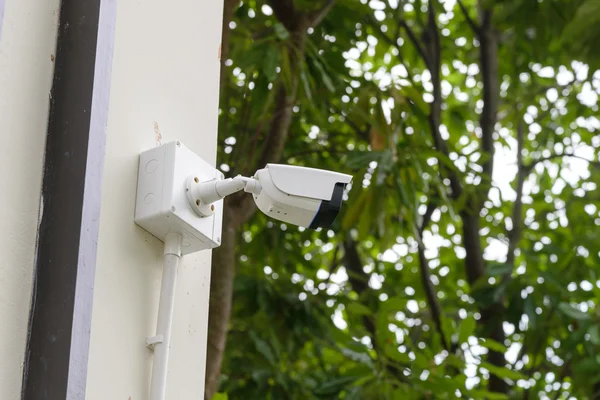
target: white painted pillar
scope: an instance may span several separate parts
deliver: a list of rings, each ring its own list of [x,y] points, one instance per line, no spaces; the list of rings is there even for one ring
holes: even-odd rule
[[[117,0],[116,23],[101,206],[86,396],[90,400],[121,399],[142,400],[147,399],[152,365],[152,353],[145,345],[145,338],[154,334],[162,270],[163,244],[133,223],[138,155],[140,151],[157,145],[159,141],[179,140],[214,166],[216,153],[220,42],[223,0]],[[204,251],[182,257],[178,277],[166,399],[203,399],[206,351],[211,252]]]

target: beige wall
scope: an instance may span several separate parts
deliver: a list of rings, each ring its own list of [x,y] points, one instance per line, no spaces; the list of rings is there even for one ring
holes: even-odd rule
[[[0,122],[2,142],[0,146],[0,169],[3,173],[0,179],[0,318],[0,399],[15,400],[20,398],[23,359],[25,352],[34,263],[35,248],[40,200],[43,160],[48,115],[49,99],[53,73],[52,55],[55,50],[59,0],[0,0],[0,7],[5,6],[3,19],[0,24]]]
[[[133,224],[138,152],[156,145],[159,131],[164,142],[177,139],[214,165],[216,152],[219,59],[222,1],[206,0],[118,0],[104,176],[96,271],[86,398],[90,400],[120,399],[142,400],[147,398],[153,354],[145,346],[145,337],[154,335],[162,268],[162,243]],[[210,274],[210,250],[183,256],[178,278],[167,399],[203,399]]]

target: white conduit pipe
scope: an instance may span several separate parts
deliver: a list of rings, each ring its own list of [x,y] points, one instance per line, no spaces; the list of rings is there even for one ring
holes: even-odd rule
[[[147,339],[148,346],[154,349],[154,356],[149,400],[165,400],[168,369],[168,362],[170,347],[176,283],[178,265],[181,255],[181,247],[182,235],[174,233],[168,233],[165,239],[164,246],[164,265],[160,296],[156,332],[156,336]]]

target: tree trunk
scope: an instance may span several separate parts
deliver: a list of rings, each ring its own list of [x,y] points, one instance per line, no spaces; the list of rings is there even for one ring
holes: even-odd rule
[[[239,228],[252,217],[256,210],[252,197],[245,193],[240,193],[227,199],[224,204],[223,234],[221,247],[214,250],[211,272],[211,282],[208,331],[208,344],[206,370],[205,399],[211,399],[218,388],[219,379],[224,353],[229,322],[231,314],[236,258],[235,244]],[[304,59],[308,29],[312,23],[307,16],[296,11],[292,0],[271,0],[270,4],[276,16],[290,32],[289,64],[291,68],[291,81],[285,84],[280,80],[277,89],[275,106],[260,157],[252,172],[263,167],[269,162],[278,162],[281,158],[293,116],[292,110],[296,101],[300,66]],[[222,55],[228,53],[222,49]],[[224,26],[224,32],[229,30]]]
[[[229,25],[233,18],[233,15],[235,10],[235,6],[238,2],[238,0],[224,0],[223,18],[222,33],[221,45],[220,50],[220,81],[222,88],[223,86],[224,79],[227,75],[224,70],[225,68],[225,64],[228,58],[229,54],[230,33],[230,29]]]
[[[472,237],[471,241],[476,239],[478,243],[473,243],[479,253],[471,259],[472,269],[467,266],[467,273],[477,280],[483,277],[485,273],[485,265],[482,252],[479,233],[479,212],[488,196],[492,180],[494,156],[494,137],[497,114],[499,94],[498,55],[498,43],[497,34],[493,25],[493,8],[486,8],[484,2],[480,0],[479,5],[480,20],[481,24],[479,33],[480,49],[480,62],[483,87],[483,95],[484,105],[480,121],[480,127],[482,131],[482,140],[481,144],[482,152],[487,155],[487,159],[483,164],[483,173],[489,181],[481,183],[485,189],[477,197],[480,203],[475,207],[476,213],[471,215],[470,227],[465,228],[465,245],[467,253],[467,264],[469,264],[469,249],[467,245],[467,229]],[[500,301],[481,310],[482,317],[480,323],[489,334],[492,339],[503,345],[505,338],[501,316],[504,315],[504,306]],[[488,387],[491,392],[508,393],[508,386],[503,379],[491,373]],[[492,364],[499,367],[505,367],[506,360],[503,353],[491,350],[488,356],[488,361]]]
[[[205,398],[210,400],[217,389],[227,332],[227,327],[231,312],[231,296],[233,289],[233,281],[235,273],[235,261],[236,254],[235,250],[237,234],[231,212],[228,207],[229,199],[226,198],[221,241],[222,245],[213,250],[211,272],[208,339],[205,390]]]

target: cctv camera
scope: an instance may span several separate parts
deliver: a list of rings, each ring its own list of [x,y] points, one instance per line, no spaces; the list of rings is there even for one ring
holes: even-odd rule
[[[189,178],[187,184],[188,201],[198,215],[205,217],[212,214],[211,203],[223,198],[228,195],[241,190],[251,193],[258,208],[264,213],[278,220],[312,229],[325,228],[330,226],[339,212],[341,207],[344,188],[352,180],[352,176],[330,171],[304,167],[275,164],[267,164],[265,168],[257,171],[253,178],[238,177],[220,180],[214,180],[207,182],[197,182],[197,178]]]
[[[253,193],[255,203],[262,212],[278,220],[313,229],[330,227],[341,208],[344,186],[352,181],[352,176],[330,171],[303,167],[275,164],[268,164],[265,168],[257,171],[254,177],[261,185],[259,194]]]

